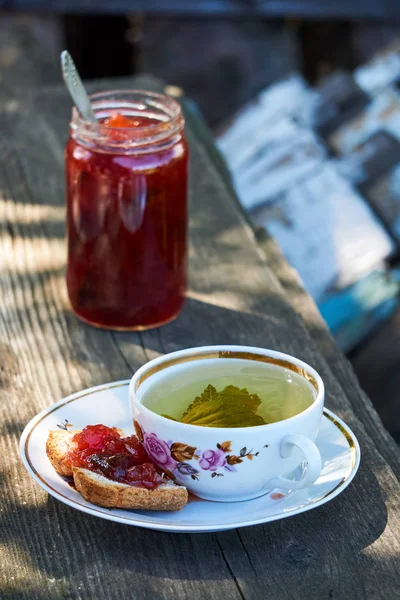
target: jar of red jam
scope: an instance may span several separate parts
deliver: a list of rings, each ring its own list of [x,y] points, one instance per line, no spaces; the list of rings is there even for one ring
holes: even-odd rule
[[[171,321],[182,309],[187,283],[187,211],[188,149],[184,134],[184,122],[179,104],[168,96],[144,91],[116,91],[96,94],[90,98],[98,123],[93,124],[82,119],[74,107],[72,114],[69,139],[66,146],[66,175],[68,250],[67,287],[72,308],[78,317],[95,326],[120,330],[139,330],[155,327]]]

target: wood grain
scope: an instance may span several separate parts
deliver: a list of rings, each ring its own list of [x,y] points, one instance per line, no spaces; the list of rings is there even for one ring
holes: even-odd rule
[[[1,598],[38,600],[118,598],[231,599],[336,599],[395,598],[398,587],[398,564],[400,553],[399,452],[388,436],[341,353],[336,349],[314,306],[276,249],[268,245],[261,248],[220,170],[206,132],[189,110],[186,114],[188,135],[191,147],[190,289],[184,310],[175,322],[155,331],[128,334],[105,332],[83,325],[72,315],[67,299],[64,278],[65,255],[64,228],[63,153],[70,107],[63,88],[46,88],[19,104],[17,119],[10,120],[3,109],[0,113],[0,277],[1,309],[0,318],[0,416]],[[359,474],[349,488],[331,503],[303,515],[266,525],[216,534],[172,535],[123,526],[81,514],[47,496],[25,473],[18,455],[18,440],[25,423],[36,413],[64,395],[91,385],[127,377],[149,358],[183,347],[215,343],[251,344],[282,350],[296,355],[318,368],[326,383],[327,405],[347,421],[360,439],[363,456]],[[94,82],[94,88],[133,86],[160,89],[160,84],[151,79]]]

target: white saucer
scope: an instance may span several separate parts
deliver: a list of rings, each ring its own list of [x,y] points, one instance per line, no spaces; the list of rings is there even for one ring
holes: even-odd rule
[[[45,453],[45,443],[49,430],[68,427],[79,430],[88,424],[100,423],[121,428],[128,434],[133,431],[128,395],[128,380],[107,384],[82,391],[63,399],[37,415],[25,428],[20,441],[20,451],[23,462],[28,471],[44,490],[69,506],[95,516],[125,524],[172,532],[207,532],[224,530],[263,523],[295,515],[319,506],[333,499],[347,487],[356,473],[360,460],[359,444],[351,430],[329,410],[325,409],[319,434],[316,441],[322,456],[323,468],[321,475],[311,488],[294,492],[276,490],[254,500],[232,503],[217,503],[190,497],[188,504],[179,512],[128,511],[121,509],[106,509],[89,503],[61,477],[54,471]]]

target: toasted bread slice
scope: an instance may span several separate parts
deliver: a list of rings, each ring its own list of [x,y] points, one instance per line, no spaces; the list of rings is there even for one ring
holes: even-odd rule
[[[111,508],[120,508],[161,511],[173,511],[181,509],[187,502],[188,496],[187,488],[167,482],[162,484],[157,488],[152,490],[140,487],[136,487],[113,481],[101,475],[86,469],[73,467],[73,475],[76,488],[86,500],[100,506]]]
[[[79,430],[70,431],[60,430],[49,431],[46,446],[46,453],[54,469],[62,476],[73,477],[76,488],[87,501],[97,505],[109,508],[123,508],[130,509],[170,511],[179,510],[187,503],[188,493],[186,488],[170,482],[163,483],[158,487],[152,490],[140,487],[131,486],[123,483],[116,482],[101,475],[84,468],[73,467],[67,457],[68,453],[73,447],[73,437]],[[123,435],[122,430],[119,435]]]
[[[73,475],[71,462],[67,458],[68,451],[72,449],[74,444],[72,440],[73,436],[80,430],[69,431],[63,430],[54,430],[49,432],[46,444],[46,453],[53,467],[61,476],[72,477]]]

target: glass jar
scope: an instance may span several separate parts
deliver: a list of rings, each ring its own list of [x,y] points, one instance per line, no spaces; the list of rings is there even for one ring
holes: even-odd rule
[[[155,327],[171,321],[182,309],[187,285],[187,209],[188,149],[184,134],[184,122],[179,104],[168,96],[144,91],[115,91],[91,95],[91,100],[98,122],[94,124],[83,120],[75,108],[72,112],[70,135],[65,151],[66,175],[68,251],[67,286],[72,308],[78,317],[95,326],[119,330],[140,330]]]

